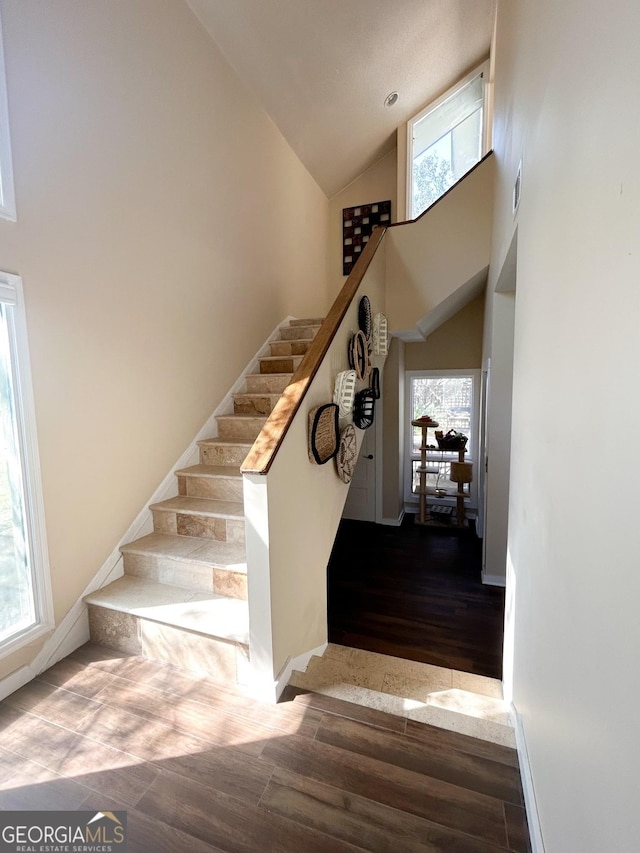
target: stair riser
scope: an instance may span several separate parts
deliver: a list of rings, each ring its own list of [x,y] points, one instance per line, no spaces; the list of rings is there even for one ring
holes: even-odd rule
[[[243,501],[243,483],[241,477],[218,477],[178,476],[178,491],[180,496],[197,497],[230,501]]]
[[[140,655],[149,659],[163,662],[219,680],[241,683],[246,681],[248,661],[248,648],[242,644],[217,640],[174,627],[164,625],[130,614],[90,605],[89,610],[89,621],[91,638],[94,643],[125,652]]]
[[[247,600],[247,590],[246,573],[236,572],[228,569],[199,565],[189,562],[154,554],[140,554],[124,553],[124,572],[128,575],[170,585],[192,589],[197,592],[212,593]]]
[[[226,439],[246,439],[255,440],[261,431],[264,424],[264,419],[262,418],[223,416],[217,418],[219,437]]]
[[[234,412],[239,415],[260,416],[268,416],[271,412],[274,406],[277,401],[278,397],[269,395],[253,395],[249,397],[243,396],[234,398]]]
[[[244,519],[232,520],[223,518],[203,516],[162,511],[153,511],[154,531],[161,533],[176,534],[239,543],[244,543],[245,539]]]
[[[281,394],[289,383],[291,378],[291,374],[287,372],[283,375],[279,376],[267,374],[251,374],[246,377],[247,393],[274,393]]]
[[[310,341],[290,340],[292,341],[278,341],[270,343],[271,355],[274,356],[291,356],[304,355],[308,350]]]
[[[313,339],[319,328],[318,326],[293,326],[280,329],[281,340],[298,340],[302,339],[309,340]]]
[[[250,445],[229,445],[217,444],[203,445],[200,445],[200,463],[208,465],[218,465],[241,466],[250,449]]]
[[[260,359],[260,374],[283,373],[294,373],[301,360],[301,356],[294,356],[290,357],[281,357],[270,360]]]

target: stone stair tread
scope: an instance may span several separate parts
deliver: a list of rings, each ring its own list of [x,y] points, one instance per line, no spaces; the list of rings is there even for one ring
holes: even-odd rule
[[[285,339],[273,340],[269,343],[280,344],[284,343],[289,344],[294,344],[294,343],[310,345],[313,339],[311,338],[287,338]]]
[[[121,553],[156,555],[177,559],[181,561],[207,565],[212,567],[229,569],[241,573],[246,573],[246,549],[243,543],[230,542],[166,533],[152,533],[121,547]]]
[[[303,318],[301,319],[294,319],[289,321],[289,326],[320,326],[324,322],[324,318]]]
[[[235,446],[241,446],[250,449],[253,443],[252,441],[245,439],[239,439],[225,438],[211,437],[213,438],[202,439],[197,441],[197,446],[210,446],[214,445]],[[280,395],[274,395],[279,397]]]
[[[150,505],[149,510],[163,511],[200,516],[234,519],[244,518],[244,506],[242,502],[238,502],[183,496],[175,496],[175,497]]]
[[[256,398],[256,397],[261,398],[270,397],[272,401],[276,401],[283,395],[279,393],[269,392],[243,392],[234,394],[234,399],[238,400]],[[249,415],[239,415],[242,417],[256,417]]]
[[[198,464],[176,471],[176,476],[218,477],[234,477],[241,478],[240,466],[228,466]],[[252,442],[249,446],[251,448]]]
[[[84,600],[88,604],[130,614],[141,618],[190,631],[202,635],[228,640],[246,645],[249,641],[248,610],[247,602],[210,593],[196,592],[190,589],[163,584],[136,577],[124,576],[105,587],[86,596]]]
[[[257,421],[266,422],[266,415],[239,414],[235,413],[230,413],[225,415],[218,415],[217,418],[218,420],[231,419],[235,420],[252,421],[252,422]]]
[[[290,372],[284,373],[273,373],[268,375],[270,379],[288,378],[290,379],[294,374]],[[265,375],[260,373],[250,373],[245,375],[245,379],[249,378],[249,377],[261,380],[265,379]],[[284,357],[269,357],[265,356],[260,359],[261,360],[264,358],[276,358],[280,359]],[[261,393],[259,392],[249,392],[252,393]]]

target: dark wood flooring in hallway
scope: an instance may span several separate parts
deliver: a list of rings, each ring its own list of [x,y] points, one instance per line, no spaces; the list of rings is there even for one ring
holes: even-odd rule
[[[471,530],[442,527],[423,527],[413,524],[413,516],[406,516],[401,527],[393,527],[343,520],[334,547],[328,570],[329,639],[335,643],[501,679],[504,601],[504,590],[481,583],[481,542]]]

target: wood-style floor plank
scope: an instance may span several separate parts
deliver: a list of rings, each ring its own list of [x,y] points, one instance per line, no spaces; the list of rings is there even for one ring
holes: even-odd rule
[[[138,806],[140,810],[232,853],[246,853],[250,851],[268,851],[272,853],[329,853],[353,853],[361,848],[328,837],[291,820],[270,813],[264,809],[248,806],[226,795],[185,779],[163,773],[150,787]]]
[[[105,706],[90,719],[86,721],[80,730],[89,737],[156,766],[159,770],[168,771],[208,785],[213,789],[222,790],[243,801],[257,804],[270,777],[272,769],[267,763],[258,761],[256,757],[262,750],[264,742],[258,741],[252,755],[245,751],[246,743],[235,747],[229,743],[216,745],[176,730],[152,718],[145,718],[116,709]],[[252,736],[248,730],[247,739]]]
[[[371,758],[375,758],[393,766],[410,770],[517,805],[522,805],[519,773],[516,769],[488,759],[459,752],[454,752],[408,739],[404,736],[361,725],[345,719],[327,715],[323,720],[317,735],[318,740]]]
[[[150,764],[135,759],[131,756],[92,741],[70,730],[57,726],[30,714],[7,707],[0,706],[0,746],[58,774],[72,779],[86,787],[134,806],[158,774],[158,770]]]
[[[321,711],[327,711],[331,714],[344,717],[394,732],[405,733],[407,720],[379,710],[370,708],[323,695],[293,688],[295,692],[294,705],[303,706]]]
[[[127,853],[224,853],[223,849],[206,842],[185,831],[179,830],[157,817],[150,817],[137,809],[127,808],[120,801],[108,800],[92,791],[81,805],[79,810],[96,811],[114,811],[127,810]]]
[[[242,696],[241,690],[134,657],[87,645],[0,704],[0,808],[125,810],[128,816],[129,848],[133,853],[256,853],[389,851],[443,853],[530,853],[514,750],[330,698],[306,694],[270,707]]]
[[[354,794],[435,822],[443,826],[461,831],[498,845],[507,846],[502,801],[411,771],[390,765],[381,760],[374,759],[328,745],[291,736],[287,738],[269,742],[263,752],[263,757],[276,765],[317,781],[335,785],[347,793]]]
[[[396,850],[408,853],[456,851],[454,853],[499,853],[503,848],[444,827],[414,815],[350,793],[346,796],[344,790],[277,767],[261,801],[262,807],[310,826],[336,838],[358,845],[374,853],[385,853]]]
[[[406,516],[401,527],[394,527],[342,520],[328,567],[328,613],[330,642],[497,678],[501,678],[504,601],[504,590],[481,583],[481,543],[470,530],[422,527],[413,524],[413,516]]]

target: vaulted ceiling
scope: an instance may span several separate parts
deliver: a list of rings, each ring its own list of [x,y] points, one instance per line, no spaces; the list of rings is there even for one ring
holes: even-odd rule
[[[488,56],[493,22],[494,0],[186,0],[244,84],[257,98],[327,196],[331,197],[395,146],[395,129]],[[398,102],[390,108],[384,105],[387,94],[398,91]]]

